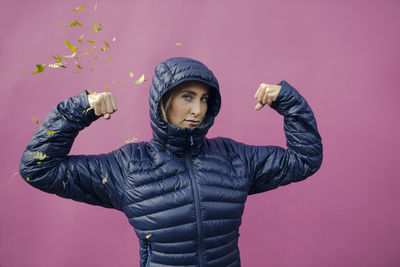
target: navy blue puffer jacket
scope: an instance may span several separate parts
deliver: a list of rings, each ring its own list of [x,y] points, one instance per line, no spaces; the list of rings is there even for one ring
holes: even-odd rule
[[[66,100],[53,109],[31,139],[21,159],[20,174],[27,183],[44,191],[75,200],[120,210],[127,216],[136,233],[140,243],[141,266],[240,266],[238,243],[238,232],[247,195],[267,191],[289,183],[303,180],[318,170],[322,160],[322,145],[313,113],[304,98],[286,81],[278,83],[283,87],[271,107],[284,116],[284,128],[287,139],[287,149],[276,146],[251,146],[225,138],[209,139],[205,137],[220,109],[219,85],[213,73],[201,62],[187,58],[172,58],[157,64],[150,91],[150,113],[153,139],[148,142],[130,143],[108,154],[67,156],[74,140],[80,131],[97,119],[92,110],[87,111],[88,107],[87,91]],[[177,85],[188,80],[200,81],[210,86],[210,98],[205,123],[196,128],[178,128],[162,120],[158,114],[158,108],[161,96]]]

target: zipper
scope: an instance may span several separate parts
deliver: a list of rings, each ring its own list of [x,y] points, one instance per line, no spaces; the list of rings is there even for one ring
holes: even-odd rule
[[[193,191],[195,206],[196,218],[197,222],[198,242],[199,267],[204,266],[203,249],[203,231],[201,221],[200,204],[199,197],[199,193],[198,189],[197,184],[195,181],[194,176],[192,169],[189,151],[186,153],[185,162],[189,171],[189,175]]]
[[[149,240],[151,236],[151,234],[150,234],[146,236],[147,246],[147,258],[145,267],[149,267],[150,261],[151,251],[151,247],[150,240]]]

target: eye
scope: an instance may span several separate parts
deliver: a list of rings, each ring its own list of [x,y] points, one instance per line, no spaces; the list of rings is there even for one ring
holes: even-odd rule
[[[191,98],[191,95],[183,95],[182,97],[186,100],[191,100],[192,96]]]
[[[201,100],[203,102],[208,102],[208,97],[202,97]]]

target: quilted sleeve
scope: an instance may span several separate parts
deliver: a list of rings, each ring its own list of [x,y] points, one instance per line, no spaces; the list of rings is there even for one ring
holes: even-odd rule
[[[121,210],[121,204],[126,170],[131,153],[131,145],[126,145],[108,154],[85,156],[87,155],[67,156],[75,138],[81,130],[89,125],[98,118],[89,107],[86,91],[60,103],[50,113],[34,134],[23,153],[20,165],[20,174],[27,183],[43,191],[56,194],[62,197],[94,205]]]
[[[313,112],[303,97],[287,82],[284,80],[278,84],[282,86],[278,96],[271,106],[274,109],[280,114],[284,116],[284,129],[287,141],[287,149],[276,146],[247,146],[246,151],[251,179],[251,186],[248,194],[254,194],[274,189],[278,187],[303,180],[315,173],[321,166],[323,155],[323,151],[321,139]]]

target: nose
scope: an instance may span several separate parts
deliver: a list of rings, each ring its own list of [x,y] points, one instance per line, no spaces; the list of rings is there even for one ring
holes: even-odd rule
[[[191,109],[191,114],[196,115],[194,116],[199,116],[201,112],[201,105],[200,101],[195,101],[192,106]]]

